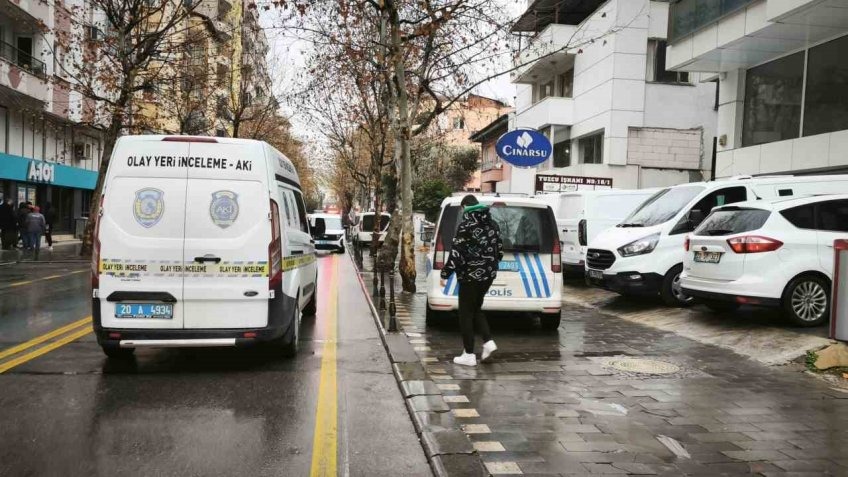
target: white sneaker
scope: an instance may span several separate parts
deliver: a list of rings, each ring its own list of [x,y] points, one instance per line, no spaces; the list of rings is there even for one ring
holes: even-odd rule
[[[498,349],[494,341],[490,340],[483,344],[481,359],[481,362],[486,360],[490,357],[492,353]]]
[[[476,366],[477,362],[476,359],[476,355],[472,353],[467,353],[463,352],[462,356],[458,356],[453,359],[454,364],[466,366],[472,366],[470,367]]]
[[[54,250],[53,246],[49,246],[48,248],[50,252],[54,251]]]

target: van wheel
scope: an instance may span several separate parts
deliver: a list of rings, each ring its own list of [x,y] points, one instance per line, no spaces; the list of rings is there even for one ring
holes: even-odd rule
[[[558,330],[561,322],[561,313],[546,313],[540,315],[540,324],[542,329],[548,331],[553,331]]]
[[[693,297],[688,296],[683,293],[680,283],[680,278],[683,267],[681,263],[670,269],[665,276],[662,283],[660,293],[661,299],[666,305],[674,307],[686,307],[692,305],[694,301]]]
[[[317,311],[317,277],[316,275],[315,288],[311,297],[309,301],[305,307],[302,312],[304,316],[314,316]]]
[[[296,356],[298,351],[299,343],[300,312],[299,307],[299,302],[295,302],[293,320],[288,332],[281,338],[282,342],[282,353],[284,357],[291,358]]]
[[[346,251],[346,249],[343,245],[339,250],[338,252],[341,254],[344,254]]]
[[[732,302],[712,300],[704,300],[702,303],[708,308],[712,311],[716,313],[722,313],[729,312],[737,310],[740,306],[740,304]]]
[[[102,349],[105,355],[110,359],[119,360],[123,360],[123,361],[132,359],[134,355],[135,348],[122,348],[115,346],[102,346]]]
[[[445,320],[445,312],[430,309],[429,305],[426,305],[425,322],[427,327],[435,327],[441,325]]]
[[[792,324],[802,327],[818,326],[830,318],[830,283],[825,279],[816,275],[802,275],[792,280],[787,286],[782,297],[782,306],[786,316]]]

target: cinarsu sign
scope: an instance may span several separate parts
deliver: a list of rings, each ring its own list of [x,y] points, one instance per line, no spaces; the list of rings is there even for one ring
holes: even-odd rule
[[[535,130],[529,129],[519,129],[508,132],[501,136],[497,142],[496,147],[497,154],[505,161],[516,167],[533,167],[544,162],[551,156],[552,150],[552,146],[549,140],[541,133]]]

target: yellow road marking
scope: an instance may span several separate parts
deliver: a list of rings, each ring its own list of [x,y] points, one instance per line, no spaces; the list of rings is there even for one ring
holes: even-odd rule
[[[68,274],[53,275],[36,279],[18,282],[2,287],[0,287],[0,290],[22,286],[38,282],[60,278],[76,274],[88,272],[90,270],[84,269],[86,270],[79,270],[67,273]]]
[[[329,287],[323,289],[327,292],[321,295],[326,296],[325,316],[326,335],[323,347],[321,368],[314,433],[311,472],[310,477],[325,477],[337,475],[337,377],[336,360],[338,265],[337,255],[333,255],[330,267],[330,277]]]
[[[52,331],[15,346],[2,351],[0,351],[0,360],[4,359],[9,356],[16,354],[67,332],[80,326],[86,325],[91,323],[93,317],[89,316],[80,320],[61,327]]]
[[[62,346],[78,339],[92,332],[92,329],[86,327],[49,344],[45,346],[32,351],[0,365],[0,374],[1,374],[19,365],[23,364]]]

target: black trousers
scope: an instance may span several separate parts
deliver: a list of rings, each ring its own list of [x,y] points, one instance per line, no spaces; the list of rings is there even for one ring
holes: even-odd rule
[[[486,318],[481,309],[484,298],[492,283],[492,279],[485,282],[460,281],[458,286],[459,292],[458,300],[459,302],[459,319],[465,353],[474,353],[475,329],[482,337],[484,343],[492,339],[489,326]]]

